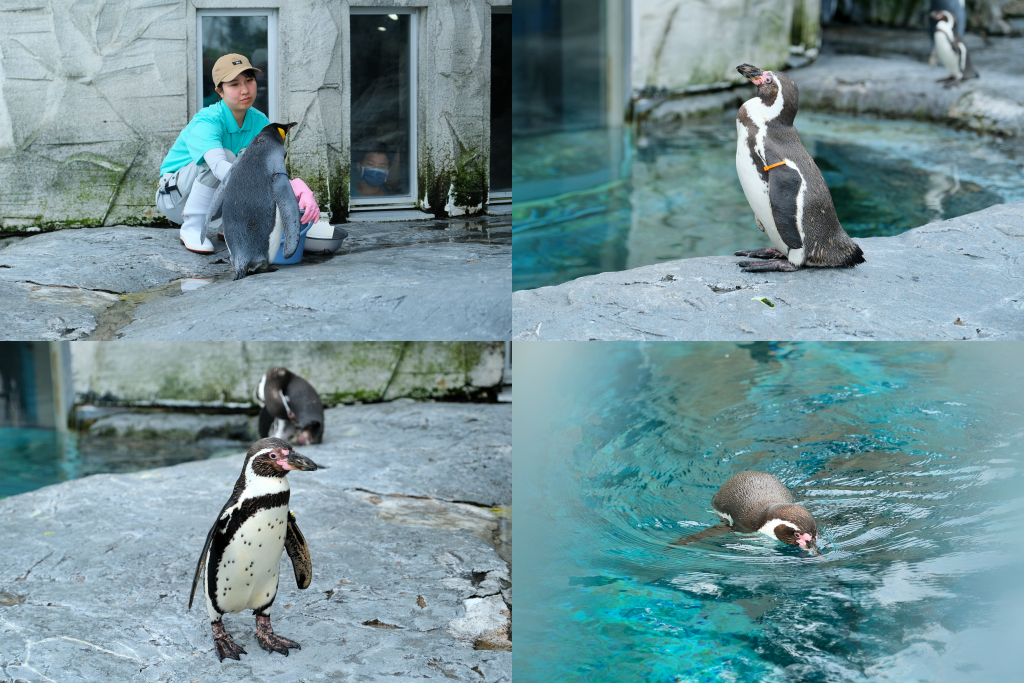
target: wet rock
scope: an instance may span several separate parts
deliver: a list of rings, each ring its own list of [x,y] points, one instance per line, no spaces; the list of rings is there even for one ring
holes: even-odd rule
[[[176,230],[120,227],[58,231],[25,238],[0,252],[0,318],[11,321],[0,332],[0,339],[40,340],[113,339],[122,338],[176,340],[505,340],[510,334],[511,318],[508,303],[511,281],[510,225],[507,218],[483,217],[457,221],[458,230],[447,230],[447,222],[355,223],[345,225],[350,234],[343,251],[331,257],[312,257],[292,266],[275,266],[274,272],[257,274],[236,282],[230,280],[228,255],[223,242],[215,239],[217,251],[213,256],[194,254],[181,247]]]
[[[513,293],[513,325],[516,340],[648,339],[713,340],[905,340],[1024,339],[1024,288],[1019,277],[1024,259],[1024,202],[1014,202],[915,229],[896,236],[858,239],[867,262],[851,269],[804,269],[796,273],[742,273],[736,264],[741,258],[726,256],[687,259],[582,278],[556,286]]]
[[[889,117],[926,119],[974,129],[980,132],[1009,136],[1024,136],[1024,99],[1019,86],[1019,77],[1013,74],[982,70],[981,78],[963,81],[956,87],[946,88],[935,80],[949,76],[943,67],[932,67],[911,58],[893,55],[886,57],[829,54],[821,57],[811,66],[790,72],[800,89],[800,105],[802,109],[859,114],[873,114]]]
[[[187,607],[194,569],[206,535],[240,471],[241,455],[124,475],[95,475],[0,500],[0,512],[5,520],[5,552],[0,555],[0,593],[25,596],[21,605],[0,605],[0,664],[9,678],[27,680],[302,680],[306,681],[440,678],[449,674],[462,680],[511,681],[511,654],[481,647],[503,645],[503,634],[511,631],[509,610],[499,591],[483,597],[480,589],[495,590],[509,571],[492,546],[464,528],[388,523],[377,516],[378,507],[360,498],[358,489],[422,495],[430,491],[446,494],[443,502],[510,497],[510,407],[497,405],[401,403],[330,410],[324,444],[302,450],[329,469],[290,475],[291,506],[310,548],[314,575],[309,589],[297,590],[287,558],[283,559],[281,585],[271,613],[275,630],[303,645],[287,658],[263,651],[256,643],[251,613],[225,615],[226,628],[249,654],[236,661],[217,662],[202,594],[190,611]],[[497,488],[484,475],[498,469],[507,485]]]
[[[87,434],[94,437],[111,437],[135,439],[155,439],[193,441],[211,438],[231,439],[251,442],[259,439],[256,418],[241,414],[200,414],[153,412],[126,412],[101,417],[88,427]]]

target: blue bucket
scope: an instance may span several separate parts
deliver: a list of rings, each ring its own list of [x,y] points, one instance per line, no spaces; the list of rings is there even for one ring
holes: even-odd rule
[[[307,231],[312,227],[313,223],[312,221],[309,223],[301,226],[299,242],[298,246],[292,256],[286,259],[283,257],[284,239],[282,236],[282,243],[272,261],[273,264],[292,264],[299,263],[302,258]]]

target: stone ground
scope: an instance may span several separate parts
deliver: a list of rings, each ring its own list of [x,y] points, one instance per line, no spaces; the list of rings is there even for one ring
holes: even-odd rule
[[[923,119],[1005,136],[1024,136],[1024,93],[1019,84],[1018,65],[1024,63],[1024,37],[991,36],[986,38],[969,32],[965,39],[973,63],[981,78],[967,80],[952,88],[945,88],[935,81],[948,75],[944,67],[927,65],[932,45],[924,30],[904,30],[879,27],[834,25],[825,28],[821,55],[809,65],[786,71],[800,87],[801,109],[852,114],[869,114],[892,118]],[[711,93],[697,93],[678,99],[644,100],[637,104],[644,122],[656,125],[733,109],[754,94],[751,86],[744,86]]]
[[[202,595],[190,611],[187,607],[193,572],[206,535],[240,471],[241,454],[126,475],[95,475],[0,500],[5,536],[0,572],[0,681],[291,681],[452,679],[483,682],[511,680],[511,622],[510,543],[494,543],[506,528],[491,507],[511,505],[511,405],[420,403],[405,399],[391,403],[333,408],[327,412],[324,444],[299,449],[328,470],[290,474],[293,510],[311,551],[315,576],[308,590],[297,590],[285,555],[278,596],[271,614],[276,631],[303,644],[288,657],[263,651],[255,641],[251,613],[225,616],[225,625],[248,654],[239,661],[217,662]]]
[[[0,339],[17,340],[137,339],[142,340],[507,340],[510,328],[511,254],[509,216],[487,217],[401,223],[351,223],[344,226],[350,233],[339,253],[331,256],[311,256],[294,265],[232,281],[225,244],[218,239],[213,256],[196,255],[182,248],[176,230],[120,226],[62,231],[0,241]]]
[[[516,340],[945,340],[980,339],[1024,340],[1024,202],[1015,202],[918,228],[896,236],[858,239],[867,262],[851,269],[805,269],[792,273],[744,273],[735,265],[744,258],[725,256],[684,259],[628,270],[585,277],[556,286],[513,293],[513,330]]]

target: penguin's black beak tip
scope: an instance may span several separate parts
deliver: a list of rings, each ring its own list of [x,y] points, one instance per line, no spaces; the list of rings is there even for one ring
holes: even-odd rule
[[[287,457],[286,461],[292,469],[303,471],[314,471],[323,468],[315,463],[309,458],[294,451],[292,451]]]
[[[763,72],[762,70],[752,65],[746,64],[742,64],[736,67],[736,69],[743,77],[752,80],[760,77]]]

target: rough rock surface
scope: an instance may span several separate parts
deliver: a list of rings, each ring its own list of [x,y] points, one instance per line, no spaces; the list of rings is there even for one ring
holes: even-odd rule
[[[255,641],[251,612],[225,616],[225,627],[248,653],[239,661],[217,662],[202,594],[190,612],[187,607],[193,572],[207,532],[240,472],[241,455],[127,475],[95,475],[0,501],[5,524],[5,551],[0,558],[0,665],[5,679],[31,681],[134,681],[247,680],[288,681],[457,679],[471,681],[511,681],[511,653],[497,650],[509,648],[511,589],[508,566],[481,537],[490,504],[511,502],[511,409],[500,405],[399,403],[334,409],[328,414],[325,444],[301,449],[328,470],[290,475],[292,507],[312,554],[314,577],[308,590],[297,590],[287,558],[283,559],[281,586],[271,614],[276,631],[303,644],[288,657],[263,651]]]
[[[243,414],[199,414],[164,412],[126,412],[103,416],[90,425],[87,432],[90,436],[147,439],[198,440],[208,438],[225,438],[254,441],[259,438],[256,418]]]
[[[28,237],[0,251],[0,320],[6,320],[0,338],[30,340],[116,339],[259,340],[497,340],[508,339],[510,327],[511,256],[509,218],[482,217],[477,219],[402,223],[354,223],[345,225],[350,234],[342,251],[332,256],[309,256],[301,263],[232,282],[224,243],[216,240],[217,252],[209,257],[183,249],[176,230],[120,227],[61,231]]]
[[[858,239],[867,262],[851,269],[806,269],[793,273],[742,273],[736,264],[741,258],[724,256],[688,259],[581,278],[556,286],[513,293],[513,331],[518,340],[663,340],[901,340],[1024,339],[1024,202],[1015,202],[918,228],[896,236]],[[759,246],[754,232],[750,248]]]
[[[969,128],[979,132],[1010,136],[1024,136],[1024,99],[1017,76],[1010,66],[1024,57],[1024,39],[1003,39],[990,58],[972,53],[972,60],[982,77],[963,81],[954,88],[946,88],[936,81],[949,75],[943,66],[931,67],[916,55],[888,54],[881,56],[846,54],[823,54],[813,65],[789,72],[800,89],[800,108],[859,114],[874,114],[888,117],[927,119]],[[928,46],[927,37],[914,34],[911,46]],[[969,49],[973,41],[981,42],[977,36],[968,36]]]

